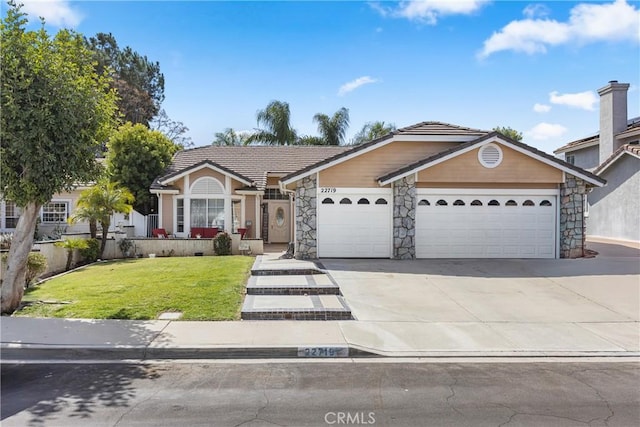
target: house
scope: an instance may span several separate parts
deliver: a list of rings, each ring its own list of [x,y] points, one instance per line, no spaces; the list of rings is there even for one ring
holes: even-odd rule
[[[555,154],[564,156],[567,162],[592,171],[596,175],[606,180],[608,185],[602,187],[595,187],[588,193],[587,216],[586,224],[588,236],[595,237],[626,240],[640,242],[640,145],[640,117],[628,120],[627,107],[627,92],[630,85],[612,81],[598,91],[600,98],[600,133],[567,144],[555,150]]]
[[[246,229],[246,236],[273,242],[295,242],[295,257],[302,259],[345,257],[409,259],[418,258],[553,258],[582,256],[584,248],[583,203],[588,190],[605,185],[604,179],[576,166],[497,133],[438,122],[422,122],[393,132],[381,138],[353,147],[272,146],[242,147],[202,147],[177,153],[170,168],[153,183],[151,190],[159,199],[159,224],[179,237],[188,237],[192,227],[211,227],[233,232]]]

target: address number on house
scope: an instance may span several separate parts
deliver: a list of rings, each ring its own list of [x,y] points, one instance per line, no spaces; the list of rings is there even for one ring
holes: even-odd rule
[[[348,357],[348,347],[298,347],[298,357],[309,357],[311,358],[316,357],[320,358],[343,357]]]
[[[338,190],[334,187],[321,187],[320,189],[320,193],[336,193],[337,191]]]

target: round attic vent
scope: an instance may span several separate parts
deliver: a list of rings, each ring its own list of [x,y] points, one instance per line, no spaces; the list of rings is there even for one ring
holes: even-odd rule
[[[479,161],[484,167],[489,168],[495,168],[501,163],[502,159],[502,151],[498,145],[494,144],[488,144],[482,147],[481,147],[478,153],[478,157]]]

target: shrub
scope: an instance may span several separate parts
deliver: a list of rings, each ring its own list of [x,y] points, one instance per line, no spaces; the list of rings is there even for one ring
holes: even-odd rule
[[[216,255],[231,255],[231,238],[229,234],[224,232],[218,234],[213,238],[214,251]]]
[[[47,266],[47,258],[42,254],[38,252],[30,252],[28,256],[27,263],[27,270],[25,278],[25,288],[28,288],[31,283],[41,274],[46,270]]]
[[[100,243],[96,238],[91,238],[86,240],[87,244],[87,247],[79,250],[81,256],[87,263],[91,263],[97,261],[100,251]]]
[[[76,238],[70,238],[55,243],[54,246],[64,248],[67,252],[67,259],[65,269],[66,272],[71,268],[73,253],[76,250],[86,249],[88,245],[86,239]]]
[[[127,258],[132,255],[131,252],[132,247],[133,249],[134,244],[132,241],[126,238],[124,238],[119,241],[118,245],[124,257]]]

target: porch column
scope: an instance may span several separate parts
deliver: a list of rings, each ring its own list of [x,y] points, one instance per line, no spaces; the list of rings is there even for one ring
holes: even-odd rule
[[[416,199],[415,178],[414,174],[393,182],[393,257],[396,259],[415,259],[415,229]]]

